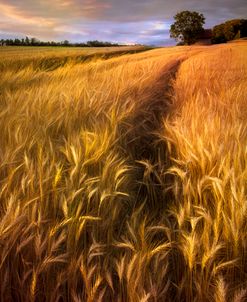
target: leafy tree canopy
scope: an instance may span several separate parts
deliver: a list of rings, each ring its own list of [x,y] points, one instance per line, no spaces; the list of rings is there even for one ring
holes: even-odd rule
[[[192,44],[196,42],[198,36],[204,31],[203,26],[205,22],[205,17],[200,13],[193,11],[183,11],[178,13],[174,16],[175,22],[171,25],[170,32],[170,37],[175,39],[181,43],[188,45]]]
[[[240,38],[245,37],[247,37],[247,20],[243,19],[233,19],[235,20],[230,20],[225,22],[225,23],[217,25],[213,28],[212,35],[212,42],[215,43],[223,43],[231,40]]]

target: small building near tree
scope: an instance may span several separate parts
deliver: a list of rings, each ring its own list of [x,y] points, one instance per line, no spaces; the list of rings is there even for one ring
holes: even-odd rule
[[[205,29],[204,32],[201,33],[198,38],[196,43],[194,44],[199,45],[209,45],[213,43],[211,43],[212,35],[212,30],[210,29]]]

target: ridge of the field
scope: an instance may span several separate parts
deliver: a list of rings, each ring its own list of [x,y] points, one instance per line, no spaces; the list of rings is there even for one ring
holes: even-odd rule
[[[110,49],[71,49],[0,47],[0,257],[0,301],[78,301],[161,302],[165,301],[206,302],[238,302],[247,300],[247,222],[247,134],[246,130],[247,106],[247,41],[211,46],[184,46],[147,50],[142,48]]]
[[[152,49],[151,47],[141,46],[134,46],[130,47],[126,46],[127,47],[107,47],[95,48],[91,47],[87,48],[70,47],[72,48],[56,47],[6,47],[0,48],[0,72],[7,68],[9,69],[18,70],[22,69],[28,66],[32,66],[34,69],[38,69],[48,71],[54,70],[58,68],[62,67],[68,64],[87,63],[91,61],[101,60],[105,60],[127,54],[133,54],[146,51]]]

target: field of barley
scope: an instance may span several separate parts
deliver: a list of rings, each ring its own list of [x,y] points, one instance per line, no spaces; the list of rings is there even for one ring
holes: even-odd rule
[[[247,302],[247,60],[247,41],[222,45],[162,48],[149,50],[141,47],[112,48],[104,49],[4,47],[0,49],[0,302],[64,301],[97,302]]]

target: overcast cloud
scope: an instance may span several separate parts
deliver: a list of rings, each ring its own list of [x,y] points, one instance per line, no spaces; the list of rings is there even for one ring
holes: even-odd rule
[[[209,28],[228,19],[241,18],[246,18],[247,12],[247,0],[187,0],[142,0],[108,0],[104,1],[96,0],[44,0],[40,1],[30,0],[0,0],[0,38],[12,38],[17,37],[21,38],[27,36],[34,37],[44,40],[54,40],[58,41],[67,39],[73,42],[78,42],[97,39],[107,41],[127,43],[138,43],[162,45],[168,45],[174,43],[169,37],[169,31],[170,25],[173,21],[173,17],[178,11],[185,10],[194,10],[203,13],[206,18],[206,23],[205,27]]]

